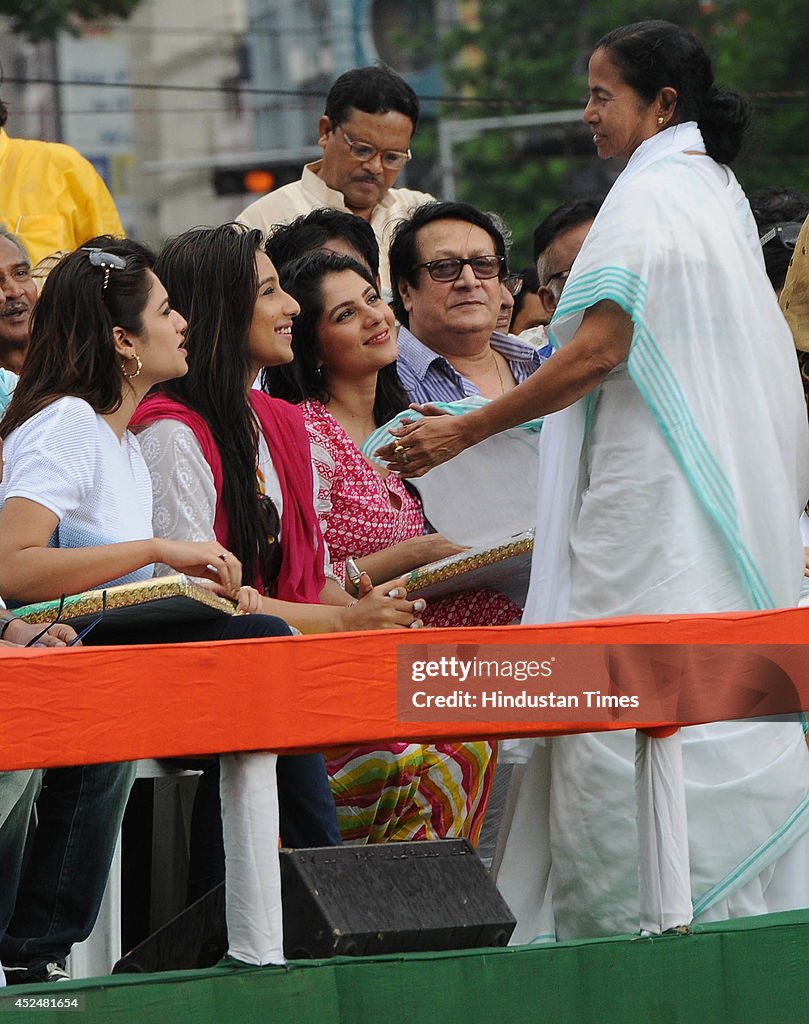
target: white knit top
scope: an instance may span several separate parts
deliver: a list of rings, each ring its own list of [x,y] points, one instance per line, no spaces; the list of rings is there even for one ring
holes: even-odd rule
[[[64,397],[51,404],[11,433],[4,443],[5,465],[0,491],[0,506],[10,497],[26,498],[50,510],[60,520],[49,546],[72,548],[97,546],[152,538],[152,493],[150,477],[135,437],[127,431],[120,441],[105,420],[84,401],[74,397]],[[153,575],[153,565],[148,565],[118,579],[108,581],[108,585],[146,579]]]

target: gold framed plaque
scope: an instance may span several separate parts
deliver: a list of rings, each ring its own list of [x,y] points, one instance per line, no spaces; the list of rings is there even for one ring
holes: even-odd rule
[[[215,594],[183,573],[93,590],[65,597],[61,620],[69,623],[78,631],[101,615],[106,592],[106,607],[103,618],[95,628],[101,633],[107,628],[162,626],[184,621],[196,621],[234,614],[235,607],[232,602]],[[24,606],[15,610],[15,614],[33,624],[45,624],[56,619],[60,604],[58,599]]]
[[[460,592],[485,588],[502,592],[518,604],[524,606],[530,574],[534,537],[534,530],[529,530],[489,546],[470,549],[415,569],[410,574],[407,585],[408,598],[422,597],[429,600]]]

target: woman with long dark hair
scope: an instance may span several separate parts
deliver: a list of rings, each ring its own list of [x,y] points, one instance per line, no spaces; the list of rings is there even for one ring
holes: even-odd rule
[[[94,588],[150,578],[156,562],[216,582],[221,593],[236,597],[241,586],[241,561],[216,539],[196,543],[153,536],[151,481],[138,444],[128,427],[138,403],[153,385],[187,373],[186,320],[171,306],[165,287],[153,271],[153,254],[137,242],[103,236],[66,256],[51,272],[35,309],[29,350],[14,396],[0,427],[5,443],[5,471],[0,489],[0,591],[17,604],[52,599]],[[57,966],[62,971],[71,943],[87,937],[97,914],[135,766],[127,764],[49,770],[33,852],[2,947],[3,960],[25,970]],[[273,841],[268,845],[253,828],[278,837],[275,754],[230,754],[221,758],[227,875],[227,912],[230,949],[235,957],[257,964],[282,960],[278,861]],[[259,615],[116,632],[115,640],[126,643],[229,639],[290,634],[288,626],[278,618]],[[15,878],[20,870],[17,861],[3,877]]]
[[[245,583],[239,597],[245,610],[277,614],[303,632],[332,632],[354,629],[419,626],[424,602],[406,600],[402,580],[373,588],[366,579],[356,600],[325,574],[323,539],[314,506],[314,486],[306,432],[299,410],[250,387],[262,368],[291,360],[292,325],[299,304],[281,288],[273,264],[263,251],[261,232],[228,223],[219,227],[193,229],[169,241],[158,258],[157,268],[187,321],[188,375],[160,385],[142,404],[135,417],[142,451],[152,475],[155,529],[167,536],[200,540],[215,537],[232,548],[242,560]],[[279,758],[282,841],[289,846],[319,846],[339,843],[340,838],[321,754]],[[217,819],[215,771],[205,771],[195,804],[194,874],[200,874],[193,895],[215,883],[218,870],[216,828],[202,823]]]
[[[272,394],[300,404],[308,429],[319,488],[321,516],[336,573],[343,577],[348,560],[378,583],[461,550],[441,535],[425,532],[424,514],[418,498],[395,476],[364,458],[359,447],[367,436],[409,404],[395,371],[397,350],[392,310],[382,301],[371,273],[351,258],[326,252],[314,254],[284,266],[281,279],[300,304],[301,312],[292,325],[294,361],[265,371],[263,384]],[[398,743],[379,748],[353,748],[330,752],[327,761],[343,839],[365,842],[464,835],[476,841],[488,800],[495,764],[495,746],[486,742],[430,745]],[[499,625],[518,620],[521,610],[502,594],[491,591],[473,591],[432,601],[423,614],[425,625]]]
[[[193,229],[171,240],[158,257],[157,268],[188,321],[189,371],[185,378],[163,383],[141,406],[135,418],[142,450],[153,477],[156,526],[163,535],[199,539],[215,537],[231,546],[242,562],[245,582],[261,594],[242,594],[246,608],[279,614],[303,632],[328,632],[354,629],[420,625],[418,614],[424,602],[408,602],[398,595],[395,581],[386,587],[365,588],[355,601],[325,576],[323,541],[314,508],[314,488],[306,434],[300,412],[250,387],[262,368],[291,361],[292,326],[299,304],[281,289],[273,264],[261,248],[262,233],[227,223],[221,227]]]

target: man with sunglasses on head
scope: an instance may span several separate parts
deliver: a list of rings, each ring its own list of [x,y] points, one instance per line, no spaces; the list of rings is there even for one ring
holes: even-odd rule
[[[397,225],[389,253],[391,277],[394,287],[393,309],[400,323],[398,369],[401,381],[415,403],[449,402],[479,395],[492,399],[510,390],[533,373],[542,361],[534,346],[511,335],[494,333],[502,300],[502,282],[507,274],[505,239],[492,217],[467,204],[432,202],[417,209],[410,219]]]
[[[246,208],[237,218],[240,222],[269,234],[274,225],[287,223],[319,207],[346,211],[370,222],[384,253],[387,248],[389,229],[415,208],[432,198],[428,193],[392,187],[411,156],[410,143],[418,123],[419,105],[414,91],[401,77],[386,67],[365,67],[347,71],[335,81],[327,96],[325,110],[318,123],[318,144],[323,150],[323,158],[304,167],[301,179],[269,193]],[[380,270],[383,288],[389,288],[387,261],[383,258]]]
[[[38,295],[32,275],[29,256],[22,242],[0,222],[0,407],[4,408],[23,363],[29,342],[29,319]]]

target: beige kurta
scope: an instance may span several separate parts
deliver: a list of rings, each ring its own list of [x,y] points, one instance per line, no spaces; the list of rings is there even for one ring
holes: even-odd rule
[[[267,233],[274,225],[287,223],[316,209],[329,208],[350,213],[342,193],[329,187],[318,175],[323,161],[317,161],[304,167],[301,179],[271,192],[249,205],[237,218],[239,222]],[[433,200],[431,194],[404,188],[391,188],[373,210],[370,222],[380,247],[380,273],[383,289],[390,290],[390,282],[387,255],[393,229],[398,222],[409,217],[418,206]]]

